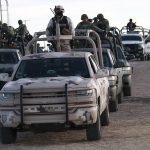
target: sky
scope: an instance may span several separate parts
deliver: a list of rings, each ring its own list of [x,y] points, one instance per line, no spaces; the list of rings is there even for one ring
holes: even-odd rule
[[[53,10],[56,5],[61,5],[63,6],[65,10],[64,15],[66,15],[71,18],[71,19],[73,23],[74,27],[81,21],[80,19],[82,14],[87,14],[90,18],[94,18],[98,13],[102,13],[103,14],[105,18],[109,20],[110,26],[115,26],[119,28],[120,29],[124,26],[126,25],[130,18],[132,18],[134,23],[136,21],[136,25],[145,27],[146,28],[150,29],[150,15],[149,11],[150,7],[150,0],[7,0],[8,2],[9,21],[9,25],[13,26],[15,28],[19,27],[18,26],[18,21],[19,19],[23,20],[27,27],[30,33],[33,34],[34,32],[41,31],[45,30],[50,19],[54,16],[50,9],[51,7]],[[5,22],[7,21],[6,8],[6,0],[1,0],[2,6],[2,21]]]

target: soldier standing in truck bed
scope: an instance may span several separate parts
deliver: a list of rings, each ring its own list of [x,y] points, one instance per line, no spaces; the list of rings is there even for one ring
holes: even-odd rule
[[[78,23],[78,24],[75,29],[76,29],[76,35],[80,35],[79,36],[85,35],[85,33],[79,32],[78,33],[78,29],[83,29],[92,30],[96,31],[99,35],[104,32],[103,30],[97,27],[94,23],[90,22],[87,14],[83,14],[82,13],[81,18],[82,21]],[[89,47],[89,45],[86,40],[80,40],[79,44],[81,48],[82,47]],[[95,41],[96,40],[94,36],[91,35],[92,39]]]
[[[105,17],[104,19],[103,13],[102,15],[101,13],[97,15],[97,20],[98,18],[97,25],[98,27],[103,30],[108,31],[109,31],[109,22]]]
[[[127,31],[134,31],[135,27],[136,27],[136,23],[132,22],[132,19],[129,19],[129,22],[127,24]]]
[[[56,34],[56,23],[59,23],[60,31],[60,35],[72,35],[74,34],[73,29],[73,24],[70,18],[66,16],[63,15],[64,11],[64,10],[63,6],[59,5],[55,6],[54,10],[55,16],[52,18],[50,20],[47,26],[46,30],[46,34],[47,38],[49,36],[55,36]],[[70,44],[70,40],[60,40],[60,50],[63,51],[70,51],[71,49]],[[52,41],[53,46],[56,51],[58,51],[57,48],[56,42],[54,41]]]

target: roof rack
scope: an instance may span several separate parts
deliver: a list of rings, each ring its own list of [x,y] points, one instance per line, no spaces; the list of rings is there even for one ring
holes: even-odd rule
[[[82,29],[84,30],[79,30],[75,32],[85,32],[86,34],[85,36],[81,36],[65,35],[60,35],[44,37],[40,37],[43,35],[45,35],[46,32],[45,31],[35,32],[33,39],[29,42],[26,48],[26,54],[30,54],[30,49],[32,45],[33,47],[33,53],[37,53],[37,45],[36,47],[37,41],[57,41],[57,43],[58,45],[60,40],[64,40],[68,39],[69,40],[73,40],[77,39],[78,40],[83,40],[81,39],[85,40],[89,41],[89,42],[92,46],[92,52],[95,56],[97,63],[101,66],[99,67],[103,68],[103,60],[102,55],[101,40],[97,32],[96,32],[92,30],[86,30]],[[97,48],[95,43],[91,37],[89,36],[91,32],[93,34],[97,37],[97,40],[98,48]],[[86,51],[86,49],[84,49],[85,53]],[[60,45],[56,46],[59,47],[59,46]],[[82,50],[83,51],[83,47]]]
[[[123,26],[120,31],[122,35],[123,34],[141,34],[144,38],[145,36],[145,34],[149,32],[149,29],[147,29],[141,26],[136,26],[134,30],[132,31],[128,31],[128,30],[127,26]]]

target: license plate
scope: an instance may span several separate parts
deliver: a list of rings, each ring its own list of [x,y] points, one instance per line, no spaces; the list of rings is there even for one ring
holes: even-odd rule
[[[41,112],[39,113],[53,112],[64,112],[65,110],[65,105],[38,105],[34,106],[24,106],[24,113],[36,113]]]

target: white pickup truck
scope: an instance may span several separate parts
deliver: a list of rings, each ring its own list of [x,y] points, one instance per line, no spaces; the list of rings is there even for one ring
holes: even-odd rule
[[[100,68],[92,54],[88,52],[51,52],[47,53],[35,54],[24,56],[19,63],[11,78],[6,78],[5,74],[0,74],[0,80],[9,80],[4,86],[0,92],[0,118],[1,140],[4,144],[16,142],[17,131],[25,131],[27,130],[40,132],[60,130],[61,129],[81,126],[86,129],[87,140],[98,140],[101,136],[101,125],[109,125],[109,110],[108,106],[109,96],[109,91],[108,70]]]
[[[146,60],[150,60],[150,35],[148,36],[144,39],[145,47],[144,52],[146,55]]]

